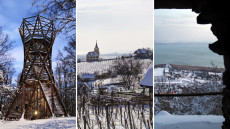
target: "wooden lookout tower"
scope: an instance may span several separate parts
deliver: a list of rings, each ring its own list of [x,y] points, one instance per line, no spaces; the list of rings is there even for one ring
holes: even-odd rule
[[[39,16],[28,17],[30,18],[24,18],[19,30],[24,47],[24,66],[22,72],[21,77],[18,84],[18,89],[16,92],[16,96],[13,100],[5,116],[5,119],[17,119],[21,118],[28,119],[32,119],[47,118],[53,116],[67,116],[67,113],[59,95],[58,90],[55,84],[52,68],[52,63],[51,59],[52,51],[52,46],[55,40],[56,32],[54,26],[53,21],[46,18],[38,15]]]

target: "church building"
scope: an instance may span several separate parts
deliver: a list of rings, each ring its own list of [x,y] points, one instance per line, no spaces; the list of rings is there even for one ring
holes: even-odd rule
[[[94,49],[94,51],[90,52],[89,51],[87,55],[86,56],[86,61],[88,62],[95,61],[99,61],[99,56],[100,54],[99,49],[97,44],[97,40],[96,43],[96,45]]]

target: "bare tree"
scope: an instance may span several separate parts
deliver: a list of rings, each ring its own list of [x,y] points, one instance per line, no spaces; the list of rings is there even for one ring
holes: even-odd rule
[[[76,92],[76,42],[74,39],[74,38],[69,41],[67,46],[64,47],[64,54],[63,52],[59,50],[57,57],[58,62],[56,67],[55,70],[55,76],[57,80],[56,80],[62,96],[63,101],[69,114],[74,116],[76,112],[76,96],[75,98]]]
[[[66,58],[65,60],[69,67],[75,71],[76,71],[76,41],[75,36],[69,39],[71,40],[69,41],[67,46],[64,47],[64,50],[67,54],[65,58]]]
[[[63,88],[63,86],[62,88],[63,84],[62,69],[62,63],[61,62],[57,62],[57,64],[55,68],[55,74],[56,84],[59,89],[59,93],[60,92],[59,94],[61,95],[62,98],[63,94],[63,90],[62,92]]]
[[[1,76],[2,79],[0,81],[0,110],[4,115],[5,111],[6,110],[4,110],[7,106],[13,94],[12,93],[13,89],[14,90],[12,86],[12,82],[13,76],[15,72],[15,68],[13,67],[13,63],[14,59],[10,56],[10,49],[11,51],[13,47],[12,46],[14,42],[15,41],[10,41],[8,35],[6,34],[2,31],[2,27],[0,25],[0,70],[2,75]]]
[[[0,69],[1,69],[5,66],[7,62],[11,62],[11,59],[8,55],[10,54],[8,53],[12,48],[12,46],[13,42],[11,41],[9,41],[9,39],[8,35],[2,32],[2,28],[0,25]]]
[[[13,68],[13,63],[12,62],[8,62],[5,66],[7,67],[4,69],[5,74],[4,72],[4,79],[5,77],[4,82],[6,85],[12,85],[13,77],[16,71],[14,67]]]
[[[114,71],[118,76],[119,74],[121,78],[121,82],[122,80],[126,85],[129,90],[132,85],[134,89],[135,83],[136,81],[137,83],[139,76],[139,74],[143,73],[142,72],[142,68],[143,70],[142,65],[143,65],[140,60],[136,60],[132,58],[123,58],[119,59],[114,62],[114,66],[113,67]]]
[[[14,60],[10,55],[9,51],[12,50],[13,47],[12,46],[14,42],[15,41],[10,41],[8,35],[2,32],[2,27],[0,27],[0,70],[4,71],[3,72],[4,80],[5,78],[4,84],[6,84],[7,85],[12,83],[13,74],[15,73],[15,69],[13,68],[13,64],[12,64]]]
[[[147,48],[147,51],[149,59],[153,60],[153,49]]]
[[[68,78],[70,79],[71,77],[71,82],[73,82],[72,86],[73,84],[75,87],[76,81],[75,83],[76,79],[76,42],[75,38],[71,38],[69,42],[68,41],[68,45],[64,47],[64,51],[66,52],[65,56],[64,53],[60,51],[59,50],[58,55],[56,59],[60,61],[62,66],[62,71],[64,79],[65,87],[67,87],[67,84],[66,84],[68,80]]]

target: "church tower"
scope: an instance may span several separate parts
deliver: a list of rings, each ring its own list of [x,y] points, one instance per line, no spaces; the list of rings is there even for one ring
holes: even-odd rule
[[[96,45],[94,49],[94,50],[98,55],[99,57],[100,54],[99,49],[97,43],[97,39],[96,41]]]

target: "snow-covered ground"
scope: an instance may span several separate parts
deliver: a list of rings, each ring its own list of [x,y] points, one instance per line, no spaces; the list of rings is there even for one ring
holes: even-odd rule
[[[13,121],[0,121],[0,129],[76,129],[76,118],[74,117],[64,117],[62,118],[44,119],[35,120],[31,121],[27,120]]]
[[[222,123],[224,120],[223,116],[211,115],[172,115],[165,111],[161,111],[156,115],[154,117],[154,123],[155,129],[221,129]]]
[[[92,62],[82,62],[77,64],[77,73],[78,75],[82,73],[92,73],[97,72],[102,73],[107,72],[107,70],[111,69],[112,65],[113,67],[114,61],[115,60],[110,60],[108,61]]]
[[[211,79],[215,79],[216,81],[217,83],[221,84],[222,80],[221,81],[222,75],[222,73],[220,72],[215,72],[217,73],[211,72],[206,72],[206,73],[202,71],[202,68],[200,71],[184,70],[177,70],[173,69],[171,65],[167,64],[166,65],[165,67],[160,67],[154,68],[154,83],[156,84],[160,83],[171,84],[180,84],[187,85],[192,83],[196,83],[197,82],[201,84],[204,83],[210,82]],[[209,77],[209,80],[206,79]],[[217,77],[218,79],[217,81],[216,79]]]
[[[196,93],[200,93],[219,92],[223,91],[224,86],[222,84],[222,74],[220,71],[212,72],[211,68],[207,70],[202,68],[194,69],[194,66],[190,66],[190,69],[185,70],[181,69],[177,65],[177,69],[171,65],[164,65],[157,67],[155,67],[154,72],[155,77],[154,78],[154,94],[179,94]],[[183,115],[181,114],[200,115],[222,115],[221,106],[222,98],[221,94],[216,96],[210,96],[178,97],[154,97],[154,107],[155,114],[159,113],[162,110],[166,110],[172,114]]]
[[[105,61],[91,62],[85,62],[77,63],[77,73],[78,75],[84,73],[94,73],[96,72],[101,73],[105,73],[109,70],[111,70],[111,69],[114,65],[115,60],[107,60],[109,61]],[[144,68],[146,68],[147,69],[149,65],[152,61],[149,59],[142,59],[141,62],[143,62]]]
[[[155,68],[154,71],[154,76],[163,76],[164,70],[167,71],[168,71],[169,68],[167,67],[163,68]]]
[[[129,122],[128,123],[129,128],[130,126],[129,119],[127,113],[128,115],[128,112],[125,107],[126,106],[120,105],[120,107],[116,107],[114,106],[113,108],[109,107],[109,110],[113,112],[110,117],[111,117],[109,121],[110,123],[110,129],[112,129],[113,128],[112,123],[114,122],[115,129],[130,129],[125,126],[125,121]],[[144,119],[143,116],[141,114],[141,109],[132,107],[131,105],[130,109],[131,108],[130,112],[133,122],[133,127],[135,127],[137,129],[148,129],[150,128],[146,127],[143,121],[147,122],[148,120],[149,122],[149,115],[150,115],[149,111],[149,107],[150,106],[146,105],[143,113],[144,115]],[[94,108],[88,108],[86,105],[86,108],[87,110],[85,115],[86,117],[86,121],[88,121],[91,128],[93,122],[94,124],[93,128],[96,129],[100,129],[100,127],[97,121],[100,121],[103,129],[107,129],[107,120],[105,111],[105,107],[103,110],[104,113],[102,114],[100,113],[99,115],[95,114]],[[78,119],[80,127],[83,128],[84,128],[84,123],[82,117],[81,118],[79,117]],[[120,108],[122,108],[122,114],[121,116]],[[89,114],[89,117],[87,117],[88,116]]]
[[[121,76],[118,76],[114,78],[100,79],[96,80],[95,83],[96,84],[104,85],[114,83],[119,83],[120,82],[120,78],[119,77]]]

